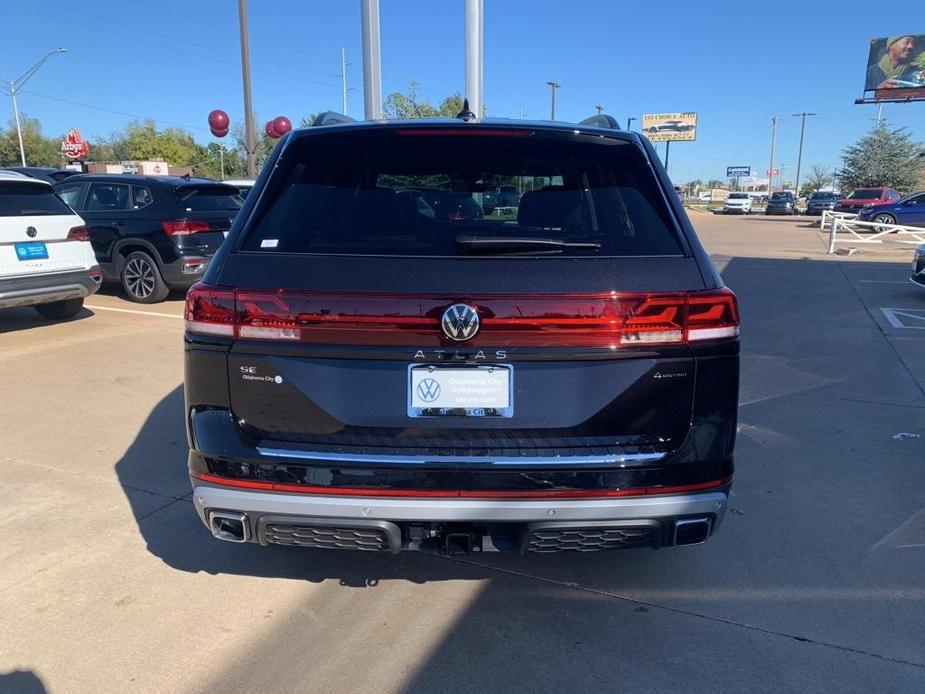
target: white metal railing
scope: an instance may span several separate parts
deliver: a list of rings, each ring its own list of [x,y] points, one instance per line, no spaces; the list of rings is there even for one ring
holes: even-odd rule
[[[857,217],[857,213],[838,212],[831,210],[823,210],[820,222],[820,229],[825,230],[827,224],[831,225],[832,220],[841,218],[842,219],[853,219]]]
[[[899,243],[920,245],[925,243],[925,228],[875,222],[863,222],[853,218],[851,219],[832,217],[829,237],[828,254],[834,254],[836,243],[871,244],[878,244],[883,243],[884,238],[889,236],[891,241]]]

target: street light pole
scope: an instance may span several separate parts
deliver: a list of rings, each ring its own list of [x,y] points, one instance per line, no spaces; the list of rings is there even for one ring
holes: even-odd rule
[[[241,51],[243,90],[244,94],[245,126],[246,170],[248,178],[256,178],[255,143],[255,133],[252,106],[249,49],[249,41],[247,11],[247,0],[239,0],[238,4],[239,16]]]
[[[768,172],[768,195],[770,196],[773,190],[773,182],[774,160],[776,137],[778,119],[776,116],[772,118],[772,132],[771,141],[770,162]]]
[[[551,120],[555,121],[556,117],[556,90],[562,86],[554,81],[549,81],[545,83],[551,87]]]
[[[7,83],[7,88],[12,98],[18,138],[19,147],[21,156],[21,166],[27,166],[22,135],[20,116],[16,97],[17,93],[34,74],[42,67],[49,57],[56,54],[68,52],[66,48],[60,48],[49,52],[21,76],[17,80],[3,81]]]
[[[628,117],[627,120],[627,130],[631,130],[631,124],[633,121],[638,120],[638,118],[632,117]]]
[[[797,198],[800,194],[799,182],[800,183],[801,164],[805,125],[807,115],[808,116],[813,116],[818,115],[815,113],[803,112],[798,114],[792,114],[796,117],[801,117],[801,126],[799,147],[798,154],[798,160],[795,185]]]

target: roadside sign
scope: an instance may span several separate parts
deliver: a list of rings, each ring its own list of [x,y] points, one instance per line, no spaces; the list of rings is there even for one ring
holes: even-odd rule
[[[727,166],[726,171],[726,178],[732,178],[747,177],[751,176],[751,166]]]
[[[770,169],[767,171],[767,175],[772,176],[777,176],[781,173],[779,169]]]
[[[643,124],[642,131],[652,142],[671,141],[691,141],[696,140],[697,114],[692,112],[675,113],[643,114]]]

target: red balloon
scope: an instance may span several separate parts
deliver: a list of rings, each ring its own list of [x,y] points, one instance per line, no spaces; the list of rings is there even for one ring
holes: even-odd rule
[[[211,130],[212,135],[218,138],[224,138],[228,133],[228,129],[218,130],[213,128],[209,130]]]
[[[209,113],[208,118],[209,127],[214,131],[228,130],[230,124],[230,120],[228,114],[222,110],[216,109]]]
[[[265,129],[266,135],[271,138],[276,139],[282,136],[276,132],[274,128],[274,122],[275,121],[271,120],[266,122]]]
[[[286,116],[279,116],[272,121],[274,130],[278,135],[280,137],[292,130],[292,123]]]

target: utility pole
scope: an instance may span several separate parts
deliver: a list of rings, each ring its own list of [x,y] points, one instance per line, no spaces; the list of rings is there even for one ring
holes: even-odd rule
[[[627,130],[631,130],[631,123],[639,118],[629,117],[627,119]]]
[[[0,80],[5,83],[12,99],[13,105],[21,158],[21,166],[27,166],[22,135],[20,118],[16,96],[18,92],[31,77],[42,67],[49,57],[56,54],[68,52],[66,48],[59,48],[48,53],[24,74],[17,79],[13,80]]]
[[[379,6],[378,0],[360,0],[361,4],[363,55],[364,107],[365,118],[369,120],[378,120],[382,118],[381,68]]]
[[[779,119],[775,116],[772,119],[772,130],[771,141],[770,162],[768,172],[768,195],[770,196],[773,190],[773,182],[774,160],[777,127]]]
[[[600,105],[596,105],[595,107],[597,111],[597,115],[601,115],[603,113],[604,107]]]
[[[347,86],[347,76],[346,69],[348,65],[352,65],[353,64],[346,61],[345,47],[342,47],[342,73],[337,77],[340,77],[342,82],[342,97],[343,103],[342,105],[343,109],[342,114],[347,115],[348,106],[347,97],[347,92],[351,90]]]
[[[555,121],[556,117],[556,90],[562,86],[554,81],[549,81],[545,83],[551,87],[551,120]]]
[[[666,140],[665,143],[665,162],[664,162],[666,173],[668,172],[669,162],[669,152],[670,140]]]
[[[239,14],[239,25],[241,46],[242,76],[244,97],[245,123],[246,170],[248,178],[256,178],[256,173],[254,116],[253,118],[251,87],[249,49],[249,41],[247,11],[247,0],[239,0],[238,4]]]
[[[806,117],[818,115],[816,113],[802,112],[803,113],[793,114],[796,117],[801,117],[801,126],[799,147],[798,154],[798,160],[795,185],[797,197],[799,197],[800,188],[799,188],[801,169],[802,150],[803,148],[804,136]]]

